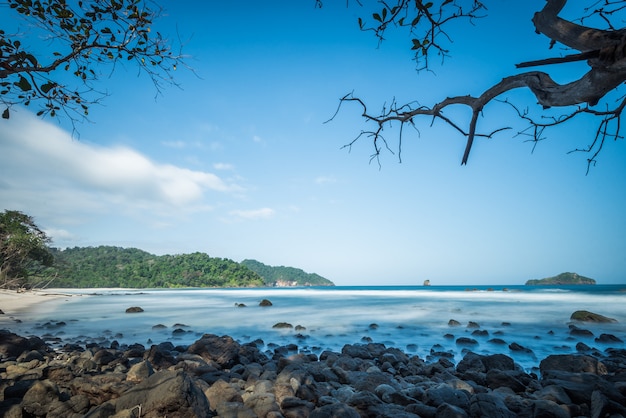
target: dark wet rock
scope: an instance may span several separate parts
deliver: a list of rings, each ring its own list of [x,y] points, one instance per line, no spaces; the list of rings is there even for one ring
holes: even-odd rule
[[[45,416],[49,412],[50,404],[59,401],[60,395],[58,386],[53,382],[49,380],[44,380],[42,381],[36,381],[28,390],[24,395],[22,402],[22,409],[29,416],[34,416],[38,417]]]
[[[611,334],[602,333],[599,337],[595,338],[595,341],[601,343],[610,343],[608,344],[615,343],[623,343],[623,340]]]
[[[584,322],[595,322],[606,323],[617,322],[617,320],[595,313],[584,310],[580,310],[573,313],[569,319]]]
[[[514,343],[509,344],[509,349],[514,352],[533,355],[531,354],[533,354],[532,350],[517,343],[513,342]]]
[[[197,354],[206,360],[214,362],[223,368],[229,368],[236,364],[239,358],[240,345],[229,336],[219,336],[211,334],[205,334],[188,348],[187,352],[193,354]]]
[[[16,357],[25,352],[25,351],[38,350],[43,348],[46,346],[44,342],[41,338],[37,337],[26,338],[13,333],[7,330],[0,330],[0,358],[5,358]]]
[[[473,346],[478,345],[478,343],[475,339],[467,337],[460,337],[456,339],[456,344],[462,346]]]
[[[361,416],[357,411],[357,410],[345,404],[341,403],[333,403],[326,405],[322,406],[313,410],[309,416],[309,418],[360,418]]]
[[[606,367],[598,359],[591,356],[574,354],[564,354],[560,355],[551,355],[542,360],[539,367],[542,374],[544,375],[549,371],[554,370],[578,373],[583,372],[603,375],[607,373]]]
[[[484,393],[479,393],[471,397],[470,406],[470,414],[474,417],[487,417],[510,418],[516,418],[517,414],[508,409],[501,397],[492,394]]]
[[[477,323],[473,321],[469,321],[467,325],[467,328],[480,328],[480,325]]]
[[[539,400],[534,402],[533,403],[534,418],[535,417],[566,418],[570,418],[570,413],[562,406],[550,400]]]
[[[470,334],[473,336],[483,337],[487,337],[489,336],[489,332],[486,330],[477,330],[479,329],[475,330]]]
[[[263,299],[259,304],[259,306],[264,307],[268,307],[273,306],[272,302],[267,299]]]
[[[437,408],[436,413],[436,418],[462,418],[469,417],[468,413],[463,409],[457,406],[449,404],[444,403]]]
[[[135,364],[129,369],[127,373],[126,380],[130,382],[141,382],[149,377],[154,373],[154,369],[149,361],[145,360]]]
[[[427,405],[433,406],[437,408],[444,404],[454,405],[464,410],[469,410],[470,402],[470,395],[464,390],[455,389],[447,384],[442,384],[427,390],[425,394],[424,401]]]
[[[293,327],[293,325],[289,323],[285,322],[280,322],[275,324],[274,324],[272,328],[277,329],[292,329]]]
[[[135,386],[120,397],[109,401],[108,405],[113,405],[117,414],[126,411],[131,412],[137,405],[141,405],[141,417],[149,417],[166,416],[170,418],[197,417],[208,417],[210,409],[207,399],[199,388],[188,375],[181,371],[173,371],[165,370],[156,373]],[[97,413],[102,406],[97,408],[85,417],[88,418],[101,416]]]
[[[453,319],[451,319],[448,321],[448,325],[451,326],[455,326],[453,327],[459,326],[462,324],[458,321]]]
[[[569,327],[570,331],[569,330],[570,335],[577,336],[588,337],[592,337],[595,335],[589,330],[580,328],[570,323]]]
[[[521,372],[509,370],[489,369],[486,375],[486,380],[487,386],[491,389],[495,389],[503,387],[509,388],[514,392],[524,392],[527,387],[520,379]]]
[[[145,311],[140,307],[136,306],[135,307],[131,307],[127,308],[125,312],[128,313],[140,313]]]
[[[173,366],[177,361],[173,353],[161,345],[153,345],[143,354],[143,359],[149,361],[151,364],[159,369],[164,369]]]
[[[23,350],[0,360],[0,415],[8,418],[59,417],[67,418],[142,417],[261,417],[276,418],[335,417],[428,418],[451,417],[507,417],[626,416],[626,348],[589,349],[585,354],[563,354],[548,356],[535,371],[541,376],[524,372],[511,357],[504,354],[485,355],[468,351],[455,366],[455,351],[436,344],[426,359],[380,343],[348,344],[339,352],[325,351],[317,356],[304,346],[267,344],[260,340],[241,344],[229,337],[206,334],[188,347],[176,347],[170,341],[146,348],[139,344],[128,346],[112,343],[109,338],[89,339],[55,352],[33,340],[34,346],[12,337]]]
[[[166,329],[167,327],[166,325],[162,324],[157,324],[151,327],[153,328],[151,329],[155,330]]]
[[[618,402],[624,404],[626,398],[616,389],[614,385],[598,375],[590,373],[579,373],[554,370],[548,370],[540,383],[544,386],[555,385],[561,387],[567,394],[575,404],[590,404],[592,392],[595,390],[601,389],[603,393]]]

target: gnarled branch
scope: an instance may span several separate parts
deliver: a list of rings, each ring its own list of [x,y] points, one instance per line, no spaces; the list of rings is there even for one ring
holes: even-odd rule
[[[545,128],[566,122],[583,113],[601,117],[600,128],[587,151],[596,150],[590,160],[590,164],[594,161],[606,137],[619,138],[619,123],[624,105],[602,112],[591,109],[605,96],[626,81],[626,30],[604,30],[591,28],[564,20],[558,16],[568,0],[547,0],[545,7],[534,15],[533,21],[537,32],[550,38],[553,44],[557,42],[580,52],[566,57],[524,62],[517,67],[551,64],[559,64],[576,60],[587,60],[590,70],[578,79],[562,84],[555,82],[547,72],[533,71],[512,75],[503,79],[477,96],[470,95],[449,97],[431,106],[392,106],[377,115],[369,114],[363,100],[350,94],[340,99],[340,106],[346,102],[356,102],[363,108],[362,116],[368,122],[373,122],[377,127],[370,131],[363,131],[349,146],[365,134],[373,139],[375,150],[374,156],[378,156],[381,149],[377,142],[385,140],[382,136],[383,129],[390,126],[392,122],[400,122],[401,127],[407,123],[413,124],[416,118],[426,116],[441,120],[467,138],[462,164],[467,164],[475,137],[490,137],[507,127],[500,128],[488,133],[481,133],[478,129],[479,117],[486,105],[501,95],[514,89],[525,88],[530,90],[544,109],[555,107],[563,108],[572,107],[577,109],[555,123],[545,124],[532,119],[519,112],[520,117],[530,123],[534,128],[536,142]],[[466,128],[462,124],[451,119],[444,114],[444,110],[454,105],[461,105],[470,108],[471,117]]]

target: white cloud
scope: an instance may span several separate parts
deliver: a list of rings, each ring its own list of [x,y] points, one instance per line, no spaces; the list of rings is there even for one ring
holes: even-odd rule
[[[180,140],[175,140],[177,141],[161,141],[161,144],[164,146],[172,148],[176,148],[181,149],[186,147],[186,143],[184,141]]]
[[[325,184],[336,183],[337,182],[336,178],[335,178],[331,176],[319,176],[314,180],[316,184],[323,185],[321,184]]]
[[[224,163],[216,163],[212,165],[215,170],[234,170],[234,166],[232,164]]]
[[[275,215],[275,210],[270,208],[259,208],[261,209],[243,210],[234,210],[230,212],[230,215],[237,218],[248,220],[265,219],[270,218]]]
[[[53,243],[60,240],[65,241],[72,241],[78,238],[72,233],[64,229],[53,228],[49,228],[44,230],[47,236],[52,239]]]
[[[0,187],[0,201],[8,207],[27,209],[32,208],[47,209],[61,214],[79,210],[83,212],[145,210],[163,213],[207,208],[207,193],[211,191],[225,193],[242,191],[239,186],[229,183],[212,173],[158,163],[136,150],[121,146],[100,146],[72,139],[71,135],[51,123],[41,120],[24,109],[12,112],[10,120],[3,120],[0,132],[0,177],[3,181]]]

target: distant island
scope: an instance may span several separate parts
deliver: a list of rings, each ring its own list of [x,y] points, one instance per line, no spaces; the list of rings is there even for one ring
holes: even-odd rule
[[[576,273],[566,272],[555,276],[542,279],[527,280],[526,285],[595,285],[596,281],[593,279],[579,275]]]
[[[42,283],[53,287],[70,288],[171,288],[194,287],[208,288],[223,287],[271,287],[294,286],[335,286],[332,282],[314,273],[307,273],[294,267],[271,267],[254,260],[244,260],[242,264],[226,258],[212,257],[205,253],[197,252],[188,254],[166,255],[158,256],[136,248],[125,248],[110,246],[78,247],[63,249],[50,248],[54,261],[53,265],[39,272],[38,276]]]

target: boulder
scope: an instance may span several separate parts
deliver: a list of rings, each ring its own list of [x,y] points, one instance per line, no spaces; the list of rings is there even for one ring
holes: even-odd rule
[[[293,325],[289,323],[285,322],[280,322],[275,324],[274,324],[272,328],[277,329],[292,329],[293,327]]]
[[[272,302],[267,299],[263,299],[259,304],[259,306],[264,307],[268,307],[273,306]]]
[[[612,334],[602,333],[599,337],[595,338],[595,341],[601,343],[623,343],[623,340],[616,336]]]
[[[617,322],[617,320],[595,313],[584,310],[578,310],[571,314],[570,319],[583,322],[593,322],[608,323]]]
[[[231,336],[219,336],[211,334],[205,334],[198,340],[191,345],[187,350],[188,353],[197,354],[209,362],[212,361],[216,363],[223,368],[230,368],[238,362],[239,358],[240,344],[235,341]]]
[[[334,403],[325,405],[315,409],[310,413],[309,418],[360,418],[360,415],[357,410],[349,406],[342,403]]]
[[[200,389],[184,371],[176,371],[164,370],[154,374],[124,393],[118,398],[109,401],[96,408],[86,415],[85,418],[91,418],[103,416],[101,412],[113,410],[115,414],[120,414],[140,408],[140,417],[145,418],[154,418],[167,416],[169,418],[207,418],[211,416],[208,400]]]
[[[208,388],[204,392],[209,402],[209,404],[218,409],[219,413],[219,405],[229,402],[243,403],[243,399],[238,389],[237,389],[229,383],[223,380],[218,380]]]
[[[599,375],[603,375],[607,374],[607,369],[599,360],[591,356],[576,354],[561,354],[559,355],[551,355],[542,360],[539,367],[542,374],[545,374],[548,370],[553,370],[577,373],[585,372]]]
[[[151,364],[148,360],[145,360],[140,362],[133,365],[128,371],[126,379],[130,382],[140,382],[144,380],[154,374],[154,371]]]
[[[55,383],[49,380],[45,380],[41,381],[36,381],[24,395],[22,402],[22,409],[28,416],[45,417],[49,412],[54,401],[58,401],[60,394],[59,389]]]
[[[0,330],[0,358],[13,357],[17,357],[27,351],[38,350],[46,348],[44,341],[37,337],[25,338],[6,330]]]
[[[470,415],[476,417],[487,417],[510,418],[516,418],[517,416],[515,413],[508,409],[503,400],[498,396],[487,393],[478,393],[473,395],[470,401]]]

